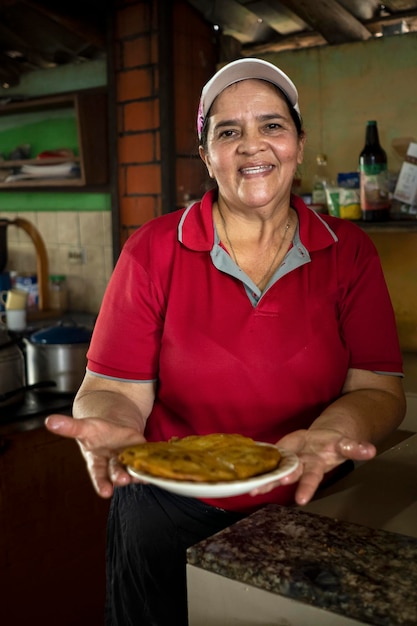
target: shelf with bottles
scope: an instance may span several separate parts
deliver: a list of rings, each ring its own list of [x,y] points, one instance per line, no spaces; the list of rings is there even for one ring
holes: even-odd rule
[[[413,232],[417,232],[417,214],[401,215],[394,212],[386,221],[368,221],[361,219],[348,219],[368,232],[395,232],[400,233]],[[312,202],[312,196],[311,192],[306,194],[301,194],[301,197],[305,202],[309,206],[315,210],[317,210]],[[319,213],[323,212],[328,213],[327,209],[323,211],[318,210]],[[340,218],[344,220],[349,218]]]
[[[361,220],[354,223],[356,223],[367,232],[387,232],[398,233],[417,232],[417,219],[413,220],[403,219],[398,220],[394,219],[390,219],[383,222],[368,222]]]
[[[106,185],[108,181],[107,99],[107,95],[104,89],[92,89],[13,102],[0,106],[0,136],[4,159],[0,161],[0,190],[38,189],[64,187],[79,187]],[[13,148],[29,145],[30,153],[15,156]],[[50,152],[52,156],[55,151],[58,155],[42,158],[38,156]]]

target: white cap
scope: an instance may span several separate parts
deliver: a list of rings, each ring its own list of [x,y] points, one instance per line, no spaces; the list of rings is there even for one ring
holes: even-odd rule
[[[197,125],[198,135],[201,139],[201,131],[206,116],[215,98],[227,87],[239,81],[249,79],[258,79],[267,81],[277,86],[286,96],[300,118],[301,116],[298,101],[298,93],[296,87],[289,77],[276,66],[264,60],[253,58],[244,58],[232,62],[226,65],[217,72],[206,84],[202,90],[198,112]]]

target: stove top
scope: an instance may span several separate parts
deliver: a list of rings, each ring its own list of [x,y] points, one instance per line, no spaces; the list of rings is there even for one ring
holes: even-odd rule
[[[0,424],[23,422],[30,418],[45,416],[51,413],[58,412],[64,412],[68,413],[72,406],[74,394],[70,393],[62,393],[38,391],[25,391],[22,400],[19,402],[0,407]]]

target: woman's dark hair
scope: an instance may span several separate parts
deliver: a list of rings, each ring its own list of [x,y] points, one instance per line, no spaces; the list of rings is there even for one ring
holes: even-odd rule
[[[283,96],[286,103],[291,116],[294,122],[298,136],[301,137],[304,132],[303,127],[302,120],[292,105],[285,93],[272,83],[269,83]],[[208,125],[211,112],[211,106],[204,120],[201,132],[201,137],[199,143],[206,151],[207,147]]]

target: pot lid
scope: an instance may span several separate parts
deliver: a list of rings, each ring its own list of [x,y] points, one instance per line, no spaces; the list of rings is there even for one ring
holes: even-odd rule
[[[57,325],[39,330],[32,334],[30,338],[31,343],[38,344],[72,344],[89,343],[91,339],[92,331],[84,326],[78,325],[70,325],[62,323],[57,324]]]

